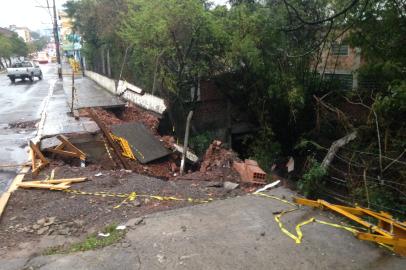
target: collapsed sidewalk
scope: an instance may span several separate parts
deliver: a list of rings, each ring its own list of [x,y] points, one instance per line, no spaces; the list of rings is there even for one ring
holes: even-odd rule
[[[46,188],[52,190],[17,190],[11,199],[0,226],[3,246],[0,250],[0,254],[12,258],[16,256],[29,256],[33,252],[56,245],[65,245],[72,241],[78,241],[90,232],[97,232],[101,227],[158,212],[243,195],[253,190],[252,183],[259,184],[265,183],[266,176],[254,161],[239,162],[238,156],[233,152],[222,147],[222,142],[213,141],[200,163],[189,157],[189,172],[179,177],[180,149],[175,143],[175,137],[158,135],[159,116],[147,110],[122,101],[87,78],[77,78],[76,93],[74,104],[77,119],[69,114],[70,108],[71,86],[69,80],[65,79],[63,83],[57,84],[50,98],[43,123],[40,127],[39,136],[38,153],[44,153],[44,159],[47,163],[38,170],[38,175],[33,175],[35,181],[25,181],[21,184],[32,183],[30,187]],[[110,141],[108,136],[124,138],[134,156],[130,158],[128,154],[122,163],[125,147],[118,151]],[[228,204],[216,204],[220,206],[220,212],[237,211],[223,206]],[[157,255],[159,263],[166,262],[165,255]],[[217,217],[217,223],[226,228],[228,223],[223,225],[223,219]],[[257,222],[263,221],[253,219],[252,226],[258,226]],[[212,233],[213,227],[207,226],[207,233]],[[245,226],[244,219],[235,221]],[[65,146],[71,147],[61,156]],[[281,211],[277,206],[269,209]],[[183,210],[187,213],[194,207]],[[61,138],[67,142],[61,144]],[[253,213],[259,209],[252,209]],[[226,215],[224,221],[229,219]]]
[[[80,237],[85,233],[114,222],[126,220],[127,218],[202,202],[211,199],[231,197],[243,194],[243,190],[223,186],[224,180],[239,182],[238,174],[229,174],[223,169],[231,171],[231,159],[226,162],[229,168],[224,168],[224,161],[213,166],[207,173],[206,182],[202,182],[198,179],[178,179],[181,153],[173,137],[159,135],[157,131],[159,120],[158,115],[125,102],[105,90],[88,78],[79,76],[75,79],[76,96],[74,100],[74,108],[77,112],[76,116],[71,115],[71,89],[70,79],[65,77],[63,82],[57,82],[50,96],[40,124],[35,144],[35,171],[26,174],[23,181],[17,185],[21,187],[35,187],[41,190],[19,188],[14,193],[2,218],[0,235],[3,243],[0,253],[14,251],[18,252],[20,245],[25,242],[34,242],[47,236],[54,237]],[[126,159],[127,168],[119,162],[123,157],[107,141],[106,134],[94,120],[94,115],[109,132],[117,128],[119,133],[121,127],[138,127],[137,134],[128,133],[128,142],[133,142],[131,135],[137,135],[135,143],[142,142],[137,148],[136,159]],[[126,201],[127,196],[136,193],[164,197],[164,202],[156,197]],[[150,155],[149,150],[158,148],[163,151],[163,155],[154,156],[148,160]],[[214,169],[221,169],[224,177],[220,179]],[[40,220],[46,220],[46,226],[39,226]],[[77,193],[69,193],[68,184]],[[102,194],[100,196],[85,196],[89,194]],[[189,168],[194,170],[193,160]],[[65,191],[65,194],[56,191],[52,189]],[[28,253],[33,251],[26,247]],[[177,182],[167,182],[173,179]],[[54,221],[49,224],[49,218]]]

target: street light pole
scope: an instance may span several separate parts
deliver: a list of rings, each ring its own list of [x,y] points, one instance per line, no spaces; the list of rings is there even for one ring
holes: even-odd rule
[[[58,67],[58,76],[61,80],[62,78],[62,67],[61,63],[60,46],[59,36],[58,29],[57,17],[56,10],[55,0],[53,0],[53,15],[54,23],[53,21],[54,27],[53,31],[54,33],[54,38],[55,42],[56,52]],[[47,2],[49,8],[49,3],[47,0]]]

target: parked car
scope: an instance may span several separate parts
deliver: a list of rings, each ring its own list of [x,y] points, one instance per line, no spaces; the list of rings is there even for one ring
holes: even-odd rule
[[[12,82],[14,83],[16,79],[22,79],[23,81],[27,78],[32,82],[34,79],[34,77],[38,77],[39,80],[42,80],[43,75],[41,70],[37,63],[38,62],[30,61],[25,61],[23,62],[19,62],[14,64],[9,68],[7,68],[7,75],[11,81]]]
[[[41,64],[45,64],[49,63],[49,58],[48,53],[44,52],[38,52],[38,54],[37,61]]]

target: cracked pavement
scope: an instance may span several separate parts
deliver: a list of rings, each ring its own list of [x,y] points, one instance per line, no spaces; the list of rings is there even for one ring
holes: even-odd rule
[[[29,259],[0,260],[0,264],[4,270],[30,269],[54,269],[220,269],[369,269],[404,269],[406,260],[372,243],[358,240],[348,231],[315,223],[309,224],[302,228],[304,237],[302,243],[298,244],[281,232],[272,213],[290,208],[288,205],[272,199],[250,195],[158,213],[145,217],[143,223],[129,229],[123,242],[98,250],[70,254],[46,256],[39,256]],[[296,224],[311,217],[338,223],[338,219],[330,213],[304,207],[299,210],[283,216],[283,221],[288,230],[293,231]],[[294,193],[281,187],[269,192],[273,195],[290,198]]]

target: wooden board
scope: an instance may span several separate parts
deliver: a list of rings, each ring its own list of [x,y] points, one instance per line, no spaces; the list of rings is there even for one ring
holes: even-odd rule
[[[35,188],[44,189],[57,190],[61,190],[69,188],[70,186],[67,185],[67,183],[61,183],[56,185],[54,184],[39,183],[29,182],[23,182],[19,184],[18,183],[18,187],[25,188]]]
[[[30,168],[29,166],[25,166],[13,180],[8,190],[1,195],[0,200],[0,219],[4,211],[10,197],[12,193],[13,192],[18,188],[18,184],[21,183],[25,175],[25,174],[29,172]]]
[[[64,183],[76,183],[83,182],[88,178],[69,178],[65,179],[59,179],[45,180],[41,180],[31,181],[29,182],[36,183],[55,184]]]

